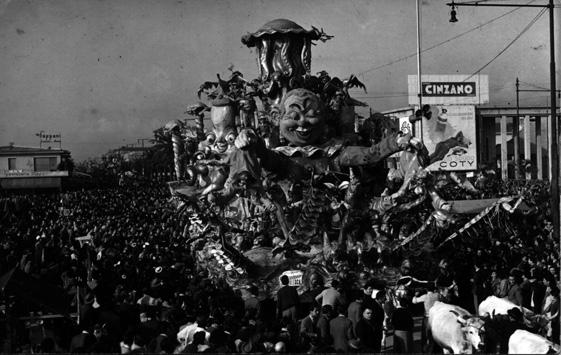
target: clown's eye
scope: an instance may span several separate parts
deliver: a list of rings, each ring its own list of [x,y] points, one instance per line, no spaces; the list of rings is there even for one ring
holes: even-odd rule
[[[225,139],[227,143],[231,143],[230,144],[234,142],[236,138],[236,135],[233,133],[229,133],[226,137]]]
[[[206,138],[207,142],[211,144],[215,142],[216,138],[215,134],[211,133],[212,134],[208,134]]]

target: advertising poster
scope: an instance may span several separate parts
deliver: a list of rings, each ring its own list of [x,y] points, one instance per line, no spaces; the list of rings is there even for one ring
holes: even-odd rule
[[[428,150],[430,155],[430,170],[461,171],[477,170],[476,133],[476,128],[475,107],[472,105],[431,105],[431,110],[432,114],[431,119],[423,119],[423,125],[422,130],[424,143]]]
[[[410,122],[409,120],[409,116],[404,116],[406,117],[400,117],[399,120],[399,130],[405,134],[413,134],[413,126]]]

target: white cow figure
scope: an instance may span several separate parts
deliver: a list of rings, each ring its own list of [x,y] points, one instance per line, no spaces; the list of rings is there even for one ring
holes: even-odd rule
[[[482,336],[484,329],[484,322],[481,318],[472,315],[466,310],[460,307],[437,301],[430,310],[428,323],[435,343],[441,347],[444,353],[464,354],[467,353],[472,354],[473,348],[480,349],[485,345]]]
[[[509,337],[508,350],[508,354],[546,354],[550,353],[555,354],[559,354],[561,350],[560,346],[539,335],[524,330],[518,329]]]
[[[507,315],[508,310],[515,308],[521,308],[505,298],[501,298],[494,296],[490,296],[483,300],[480,304],[478,308],[478,314],[481,316],[490,315],[488,316],[494,317],[494,315],[500,314]],[[530,310],[522,307],[521,311],[523,311],[524,316],[532,316],[533,312]]]

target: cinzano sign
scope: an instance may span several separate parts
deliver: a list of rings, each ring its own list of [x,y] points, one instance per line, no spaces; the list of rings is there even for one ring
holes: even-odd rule
[[[408,83],[409,105],[419,105],[419,89],[421,90],[423,104],[436,105],[475,105],[489,103],[489,94],[488,75],[421,75],[421,86],[419,87],[417,75],[408,75]]]
[[[472,82],[444,83],[438,82],[430,83],[423,82],[422,84],[423,96],[452,96],[456,97],[463,96],[476,96],[476,83]]]

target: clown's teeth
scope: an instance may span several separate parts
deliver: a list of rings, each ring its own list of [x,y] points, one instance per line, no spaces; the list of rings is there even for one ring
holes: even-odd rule
[[[310,130],[309,128],[299,127],[295,130],[297,131],[305,133],[309,132]]]

